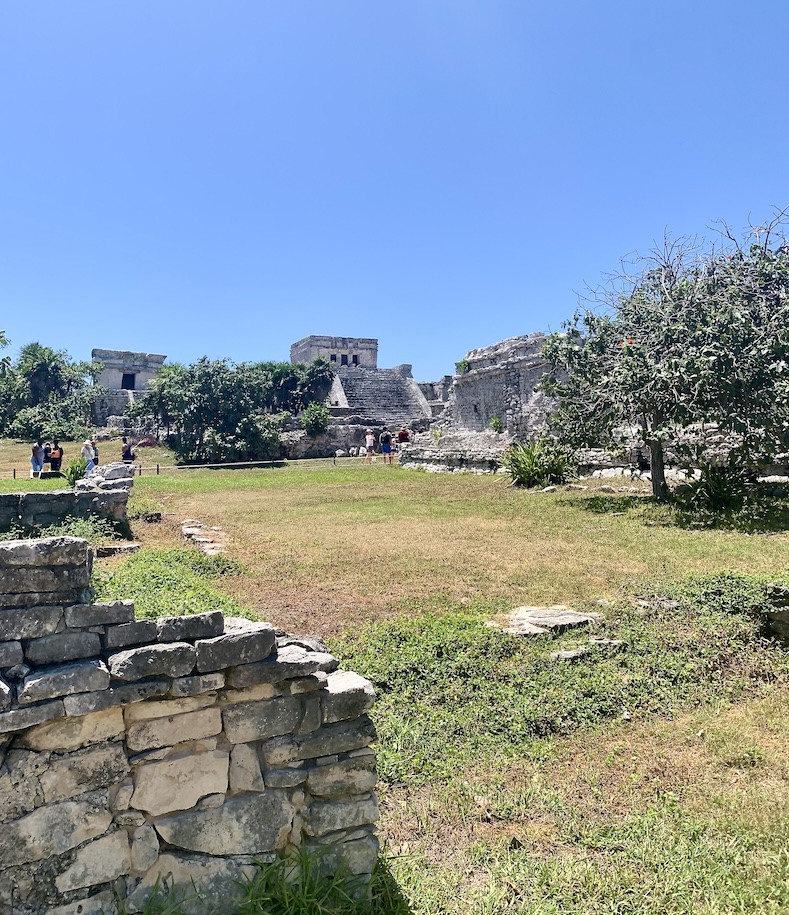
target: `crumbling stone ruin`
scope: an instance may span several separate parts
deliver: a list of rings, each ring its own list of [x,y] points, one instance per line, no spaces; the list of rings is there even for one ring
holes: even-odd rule
[[[230,909],[243,881],[255,873],[255,862],[285,856],[302,846],[324,853],[320,859],[328,870],[344,862],[362,880],[372,872],[377,853],[374,730],[367,713],[374,698],[369,681],[343,670],[320,641],[289,636],[266,623],[223,617],[221,611],[155,620],[137,619],[132,601],[94,602],[90,585],[92,553],[86,540],[62,537],[0,544],[0,915],[111,915],[118,896],[128,912],[141,912],[157,886],[192,899],[181,906],[185,913]]]
[[[119,428],[125,428],[126,424],[124,416],[132,405],[135,397],[143,393],[154,378],[166,359],[164,355],[100,349],[93,349],[91,355],[93,362],[102,362],[103,368],[96,380],[97,385],[106,388],[108,393],[96,399],[93,406],[94,422],[99,426],[113,425]]]
[[[34,528],[43,528],[58,524],[69,518],[99,517],[123,524],[127,522],[127,503],[133,480],[133,467],[119,462],[96,467],[86,479],[77,481],[75,488],[44,492],[0,493],[0,532],[7,532],[17,528],[28,531]]]

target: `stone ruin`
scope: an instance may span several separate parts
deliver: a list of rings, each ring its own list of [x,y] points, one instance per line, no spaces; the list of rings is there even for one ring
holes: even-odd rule
[[[154,379],[166,359],[165,355],[101,349],[94,348],[91,353],[92,361],[101,363],[103,367],[96,380],[96,384],[106,389],[107,393],[97,398],[93,405],[93,418],[96,425],[101,427],[110,426],[125,429],[128,424],[125,415],[133,404],[135,398],[145,392],[150,381]]]
[[[319,640],[293,637],[265,623],[224,617],[221,611],[155,620],[137,619],[132,601],[95,602],[90,587],[92,553],[86,540],[64,537],[0,544],[0,915],[111,915],[119,898],[126,912],[140,912],[158,888],[184,898],[184,913],[229,911],[242,883],[256,873],[256,862],[271,861],[305,847],[319,853],[320,865],[330,872],[344,862],[362,883],[368,879],[377,857],[374,728],[367,714],[374,699],[370,682],[340,666]]]
[[[119,462],[95,467],[88,478],[78,481],[73,489],[0,494],[0,532],[7,532],[18,528],[24,531],[52,526],[70,518],[100,517],[120,524],[127,523],[127,504],[133,481],[133,467]]]

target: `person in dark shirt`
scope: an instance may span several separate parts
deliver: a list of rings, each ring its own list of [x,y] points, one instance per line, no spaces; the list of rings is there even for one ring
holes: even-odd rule
[[[393,464],[392,441],[392,434],[387,430],[386,429],[379,435],[379,440],[381,447],[381,452],[385,463]]]
[[[54,439],[54,441],[50,451],[50,469],[55,472],[60,472],[64,452],[62,447],[61,447],[58,439]]]

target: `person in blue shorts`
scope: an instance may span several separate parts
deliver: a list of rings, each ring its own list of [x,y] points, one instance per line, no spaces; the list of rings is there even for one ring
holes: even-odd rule
[[[379,438],[384,463],[393,464],[392,434],[388,430],[384,429]]]

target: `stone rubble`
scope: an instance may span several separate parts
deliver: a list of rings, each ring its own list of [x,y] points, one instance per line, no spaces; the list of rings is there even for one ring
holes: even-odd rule
[[[489,627],[498,628],[512,635],[521,636],[541,635],[551,633],[560,633],[572,628],[583,626],[594,628],[602,619],[602,615],[595,613],[580,613],[562,605],[548,607],[527,606],[516,608],[503,616],[502,621],[491,620],[486,623]]]
[[[89,586],[92,554],[87,542],[74,538],[0,542],[0,849],[0,914],[26,915],[113,912],[112,897],[117,892],[129,912],[141,912],[157,884],[188,897],[197,889],[207,902],[185,902],[183,912],[202,911],[201,905],[227,905],[239,891],[238,881],[254,874],[254,862],[285,856],[301,846],[327,851],[323,866],[346,865],[363,880],[369,877],[377,857],[374,728],[367,714],[375,697],[370,682],[343,670],[319,640],[280,635],[267,623],[225,618],[218,612],[157,620],[137,620],[131,601],[94,602]]]
[[[226,551],[227,544],[227,535],[221,528],[217,527],[206,528],[201,521],[190,519],[186,519],[181,522],[181,531],[184,539],[196,546],[198,550],[208,556],[218,555]]]

